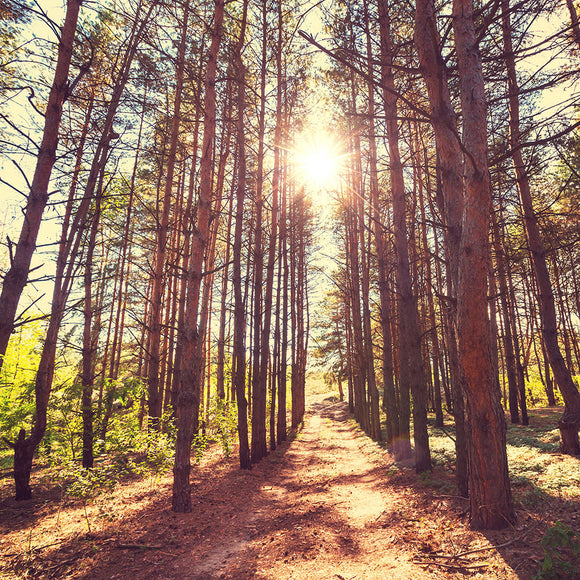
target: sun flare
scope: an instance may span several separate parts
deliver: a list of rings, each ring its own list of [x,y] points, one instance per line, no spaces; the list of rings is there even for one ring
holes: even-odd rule
[[[339,139],[333,139],[333,134],[317,133],[301,137],[296,152],[296,163],[299,178],[305,186],[312,189],[316,192],[330,192],[339,186],[345,156]]]

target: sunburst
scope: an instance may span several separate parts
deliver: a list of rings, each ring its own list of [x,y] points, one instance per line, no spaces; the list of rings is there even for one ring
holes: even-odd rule
[[[319,132],[304,135],[298,139],[295,154],[295,160],[298,178],[302,184],[317,193],[329,193],[337,189],[341,180],[344,167],[345,155],[341,141],[333,133]]]

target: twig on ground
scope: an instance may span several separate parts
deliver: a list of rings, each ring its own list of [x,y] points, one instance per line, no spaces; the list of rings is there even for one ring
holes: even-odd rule
[[[441,562],[431,561],[424,561],[414,560],[415,563],[421,565],[434,565],[446,568],[453,569],[467,569],[465,570],[474,569],[478,569],[489,566],[485,563],[471,565],[467,565],[459,563],[453,564],[446,564]]]
[[[23,551],[15,552],[4,553],[3,556],[6,557],[12,557],[30,553],[42,550],[46,548],[54,546],[62,543],[66,540],[60,540],[55,542],[48,544],[40,546],[33,546],[30,548]]]
[[[124,549],[148,550],[153,549],[162,549],[164,546],[160,545],[136,544],[132,543],[122,543],[117,545],[117,548]]]
[[[76,556],[62,560],[44,569],[47,570],[52,570],[60,567],[64,565],[69,564],[73,562],[78,560],[78,555],[76,555]]]

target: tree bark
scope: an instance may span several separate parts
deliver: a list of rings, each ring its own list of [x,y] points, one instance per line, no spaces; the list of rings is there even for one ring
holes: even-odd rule
[[[180,43],[178,49],[176,71],[176,83],[171,124],[171,132],[165,170],[165,181],[162,199],[158,202],[162,209],[157,219],[156,234],[156,248],[154,262],[149,324],[150,340],[150,348],[148,352],[148,412],[151,427],[158,428],[162,410],[162,389],[159,378],[160,365],[161,323],[163,306],[162,299],[164,288],[167,251],[167,243],[170,213],[173,197],[174,179],[181,115],[181,107],[184,78],[186,46],[188,37],[189,1],[186,1],[183,11],[183,16]]]
[[[462,153],[457,131],[457,119],[452,103],[445,65],[442,58],[439,34],[436,25],[434,2],[430,0],[417,0],[416,7],[414,36],[421,66],[421,71],[428,93],[432,124],[437,145],[438,163],[438,183],[442,184],[438,202],[445,220],[445,239],[448,252],[447,303],[447,337],[454,417],[456,425],[456,474],[459,492],[463,497],[468,494],[467,449],[463,394],[463,379],[459,363],[457,344],[457,301],[458,273],[463,206]]]
[[[504,528],[515,520],[509,480],[506,449],[506,426],[497,383],[493,370],[487,300],[487,278],[489,259],[489,225],[491,206],[491,195],[487,157],[487,112],[481,60],[476,39],[472,0],[453,0],[453,23],[463,118],[464,174],[465,199],[463,216],[458,281],[458,328],[459,358],[464,380],[464,390],[468,422],[469,493],[471,526],[478,529],[493,529]]]
[[[204,132],[200,165],[200,182],[196,230],[192,240],[191,258],[187,275],[187,285],[188,299],[183,334],[177,339],[183,341],[183,364],[181,372],[181,383],[177,404],[177,428],[172,505],[172,510],[179,513],[190,512],[192,508],[190,476],[191,466],[191,449],[194,414],[199,405],[201,374],[201,361],[197,353],[197,344],[200,339],[197,324],[204,256],[209,234],[212,199],[212,160],[215,138],[216,92],[215,88],[218,58],[222,37],[224,6],[223,0],[215,0],[214,20],[205,79],[204,114]]]
[[[571,19],[571,26],[574,40],[580,49],[580,26],[577,13],[576,8],[574,4],[574,0],[566,0],[567,5]]]
[[[258,127],[258,141],[255,202],[256,212],[254,235],[254,297],[253,326],[254,330],[252,384],[251,458],[253,463],[260,461],[268,452],[266,432],[267,384],[267,360],[262,358],[269,352],[268,345],[262,345],[262,340],[270,330],[265,328],[265,322],[262,317],[262,313],[267,311],[267,307],[263,302],[263,275],[264,259],[263,236],[263,212],[264,200],[263,195],[264,177],[266,90],[268,29],[267,12],[267,0],[262,0],[262,40]],[[271,305],[271,296],[272,284],[270,283],[269,292]]]
[[[235,68],[237,83],[237,107],[238,117],[237,121],[238,179],[236,197],[236,209],[233,254],[233,277],[232,281],[234,293],[233,374],[233,383],[237,404],[239,451],[240,469],[251,469],[251,455],[248,438],[248,407],[246,395],[246,365],[245,342],[246,323],[244,298],[242,288],[242,248],[244,209],[244,204],[246,193],[246,153],[244,124],[245,120],[245,68],[242,57],[242,51],[245,40],[248,6],[248,0],[244,0],[240,34],[235,51]]]
[[[427,402],[426,381],[422,364],[421,341],[418,325],[417,299],[413,292],[410,270],[407,230],[407,215],[404,179],[399,149],[399,132],[397,116],[397,99],[392,64],[393,60],[391,42],[390,19],[385,0],[379,0],[379,20],[381,40],[382,73],[390,166],[391,186],[393,205],[393,216],[394,236],[397,261],[397,271],[399,298],[399,343],[401,387],[409,386],[413,397],[413,410],[415,453],[415,468],[418,473],[431,470],[431,463],[427,426]],[[401,449],[401,455],[408,453],[408,448]]]
[[[101,175],[97,189],[97,194],[90,227],[84,266],[83,342],[82,355],[82,370],[81,374],[82,388],[81,406],[82,410],[83,436],[82,463],[85,468],[93,468],[93,417],[92,396],[95,376],[94,367],[98,336],[93,325],[93,295],[92,288],[94,255],[100,222],[103,191],[103,186],[105,159],[103,159]],[[107,150],[102,152],[106,158]]]
[[[504,336],[505,366],[508,382],[508,398],[511,424],[520,424],[516,370],[510,315],[510,311],[508,305],[509,297],[503,249],[500,238],[499,229],[495,212],[492,211],[492,221],[493,241],[495,253],[495,258],[499,283],[501,308],[503,320]]]
[[[94,198],[97,183],[106,162],[111,139],[115,137],[113,126],[116,114],[128,77],[131,64],[137,47],[154,6],[153,2],[147,15],[142,20],[136,20],[130,34],[127,48],[121,60],[121,65],[114,83],[103,126],[86,182],[82,199],[72,215],[72,209],[68,209],[69,213],[65,218],[59,250],[51,316],[35,381],[35,411],[34,424],[29,437],[23,444],[32,454],[42,439],[46,430],[48,404],[52,386],[57,340],[61,322],[73,275],[75,262],[86,226],[85,222]],[[28,450],[19,448],[19,443],[15,442],[15,461],[19,454],[28,462]],[[73,179],[69,200],[71,204],[76,189],[78,173]],[[27,245],[32,238],[28,237],[23,252],[30,250],[28,265],[34,248]],[[41,215],[35,214],[27,225],[33,225],[36,219],[41,220]],[[63,28],[62,37],[75,33]],[[15,464],[15,470],[24,471],[26,467]],[[58,138],[54,135],[54,156]],[[39,164],[46,168],[46,158],[43,165],[39,156]],[[40,224],[39,220],[36,227],[35,240]],[[2,306],[0,302],[0,328]],[[29,227],[27,236],[33,232]],[[72,1],[67,8],[67,16],[70,8]],[[46,187],[51,176],[47,176]],[[79,18],[77,9],[75,20]],[[27,492],[29,498],[31,493],[29,488]],[[42,175],[38,178],[42,183]],[[66,84],[66,77],[62,82]],[[64,278],[65,267],[67,272]]]
[[[502,24],[505,60],[508,76],[508,85],[510,112],[510,143],[521,205],[524,216],[524,224],[538,290],[538,299],[543,338],[546,351],[554,376],[562,394],[565,404],[564,412],[558,423],[561,436],[561,452],[573,455],[580,455],[580,444],[578,433],[580,426],[580,395],[562,355],[559,347],[555,303],[547,265],[544,245],[540,234],[537,217],[534,210],[529,180],[520,146],[519,92],[511,36],[511,29],[509,13],[509,0],[502,0]]]

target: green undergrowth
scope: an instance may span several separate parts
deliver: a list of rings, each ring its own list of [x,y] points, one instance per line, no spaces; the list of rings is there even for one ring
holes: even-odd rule
[[[550,496],[569,499],[580,499],[580,463],[577,458],[559,454],[559,431],[557,427],[557,421],[561,413],[561,409],[551,408],[542,408],[530,410],[530,426],[507,424],[507,451],[510,476],[515,498],[526,507],[537,507]],[[444,429],[433,427],[434,422],[431,417],[430,442],[433,465],[443,469],[454,470],[455,452],[455,431],[451,417],[447,417]]]
[[[541,544],[544,552],[541,566],[538,572],[532,580],[549,580],[576,579],[580,578],[580,535],[575,531],[564,523],[557,521],[553,526],[548,529],[541,540]]]
[[[83,468],[79,453],[72,455],[64,445],[56,445],[50,437],[44,439],[36,455],[34,466],[38,479],[33,487],[40,483],[47,488],[56,488],[61,499],[76,499],[86,503],[101,494],[110,491],[119,484],[136,478],[149,480],[152,487],[161,477],[170,471],[174,465],[176,432],[175,421],[168,415],[161,418],[161,430],[147,430],[141,427],[134,408],[111,417],[106,443],[97,439],[94,446],[95,456],[93,468]],[[209,412],[210,421],[204,425],[204,429],[192,439],[192,461],[199,464],[209,445],[219,445],[225,458],[229,457],[233,447],[236,423],[232,405],[216,405]],[[12,450],[3,450],[2,457],[3,478],[0,496],[13,494],[11,477],[13,458]]]

